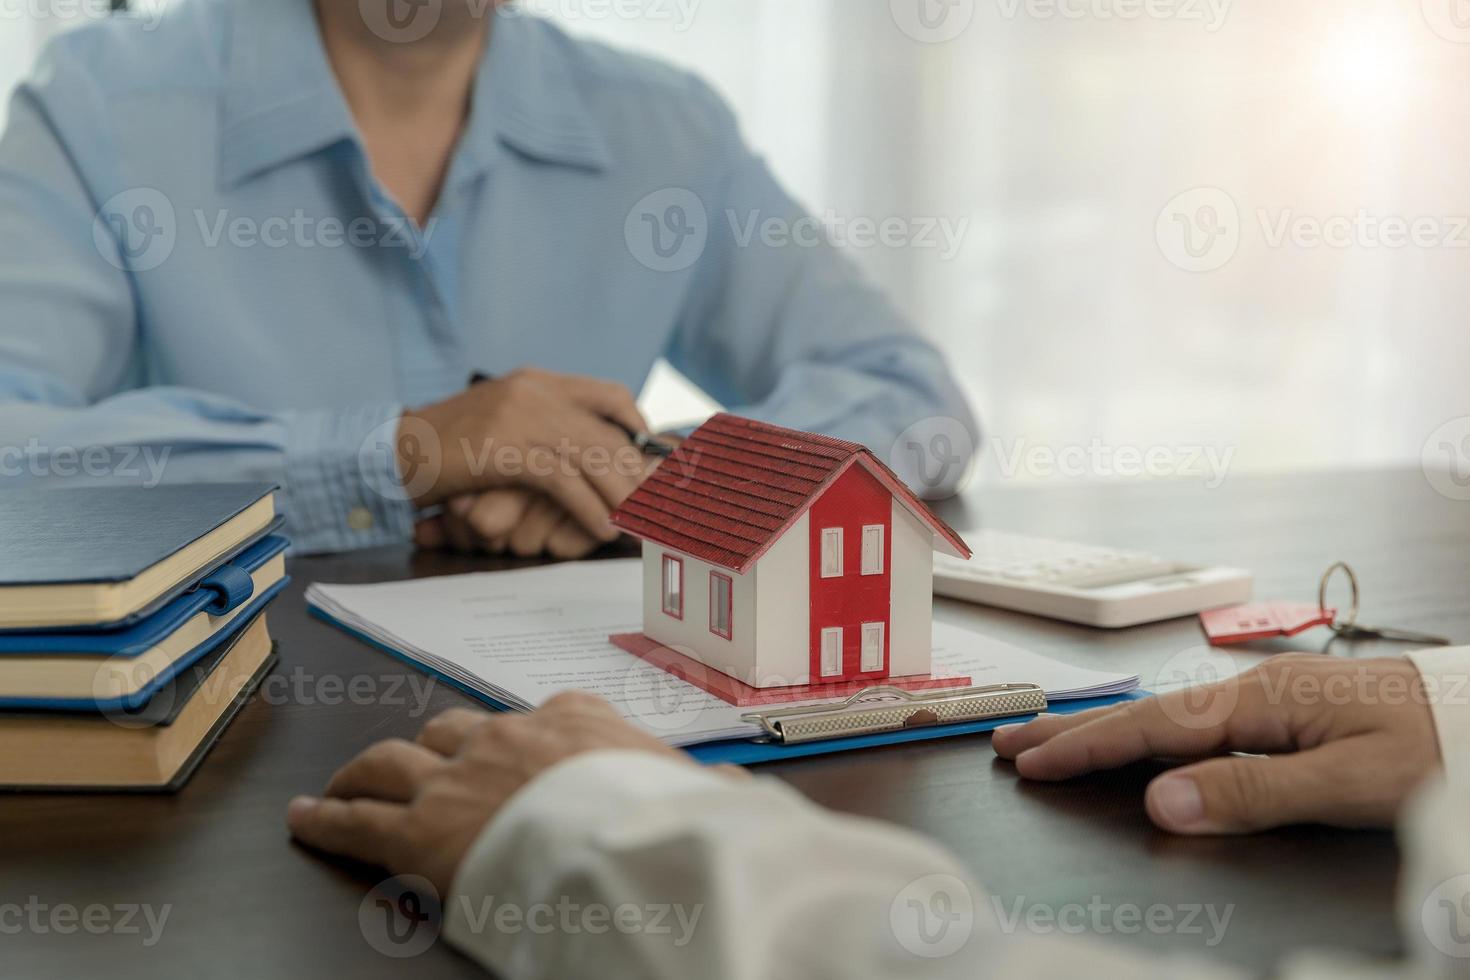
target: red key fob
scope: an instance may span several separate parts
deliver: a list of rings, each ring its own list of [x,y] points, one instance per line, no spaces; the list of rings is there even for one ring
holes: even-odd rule
[[[1281,636],[1292,636],[1314,627],[1331,625],[1335,621],[1336,609],[1324,610],[1315,604],[1282,602],[1258,602],[1230,608],[1207,611],[1200,614],[1201,623],[1211,645],[1222,646]]]

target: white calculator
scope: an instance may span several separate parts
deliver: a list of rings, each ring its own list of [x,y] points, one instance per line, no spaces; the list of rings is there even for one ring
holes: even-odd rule
[[[934,588],[937,595],[1034,614],[1095,627],[1119,628],[1184,616],[1246,602],[1252,597],[1252,574],[1238,569],[1190,565],[1150,554],[987,530],[963,535],[975,554],[967,561],[936,554]]]

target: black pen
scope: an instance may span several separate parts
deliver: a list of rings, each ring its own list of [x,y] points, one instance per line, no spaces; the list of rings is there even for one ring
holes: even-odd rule
[[[654,435],[646,431],[636,431],[614,419],[606,420],[620,429],[640,452],[648,456],[667,458],[673,454],[674,447],[660,440]],[[496,380],[492,375],[476,372],[470,376],[468,387],[472,387],[477,384]]]

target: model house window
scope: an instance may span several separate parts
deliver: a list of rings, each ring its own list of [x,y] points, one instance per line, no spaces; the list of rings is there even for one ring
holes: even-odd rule
[[[821,631],[821,676],[826,677],[835,677],[842,675],[842,658],[843,630],[839,628],[826,628]]]
[[[880,525],[868,525],[863,528],[862,537],[861,560],[861,575],[882,575],[884,568],[884,527]]]
[[[884,623],[866,623],[862,625],[861,646],[861,669],[863,673],[878,672],[883,670],[884,639],[885,627]]]
[[[665,555],[662,562],[662,611],[673,618],[682,619],[684,607],[683,578],[683,563],[681,558]]]
[[[733,585],[732,578],[718,573],[711,573],[710,584],[710,628],[711,632],[726,639],[732,639],[732,617]]]
[[[821,533],[821,577],[826,578],[842,577],[843,573],[843,528],[824,528]]]

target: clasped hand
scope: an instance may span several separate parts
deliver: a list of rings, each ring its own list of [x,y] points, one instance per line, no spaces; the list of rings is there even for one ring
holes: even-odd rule
[[[418,524],[415,541],[421,548],[534,557],[545,554],[560,559],[582,558],[618,537],[608,520],[611,513],[638,486],[653,466],[626,434],[648,429],[631,391],[617,383],[524,368],[497,380],[482,381],[451,399],[404,415],[399,428],[400,469],[419,508],[442,505],[441,513]],[[424,454],[430,451],[431,478],[424,487],[413,486],[408,474],[424,473]]]

